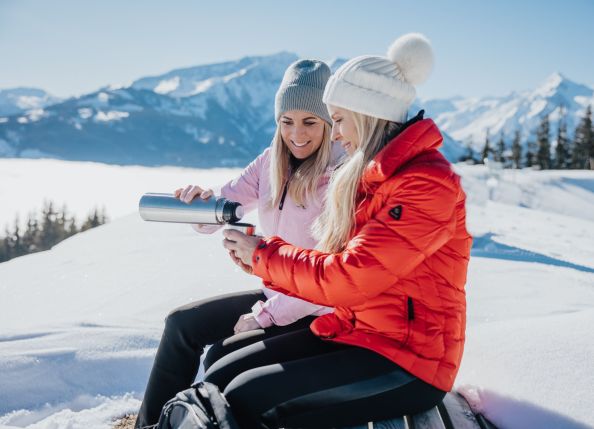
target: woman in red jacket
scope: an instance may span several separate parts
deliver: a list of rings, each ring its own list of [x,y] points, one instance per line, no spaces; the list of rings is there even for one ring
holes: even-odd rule
[[[407,122],[407,111],[415,96],[415,85],[425,80],[432,66],[432,49],[426,37],[412,33],[396,40],[388,52],[388,57],[362,56],[345,63],[329,80],[323,97],[333,120],[332,138],[342,143],[349,156],[331,178],[325,209],[313,228],[320,241],[316,250],[297,248],[276,237],[261,239],[226,230],[224,244],[270,288],[321,305],[335,307],[335,312],[317,318],[309,329],[293,332],[245,347],[221,359],[210,368],[205,379],[220,385],[243,428],[314,427],[349,425],[422,411],[436,405],[453,385],[461,361],[465,335],[465,286],[471,239],[465,227],[465,194],[448,161],[437,151],[443,139],[433,120],[422,118],[423,111]]]

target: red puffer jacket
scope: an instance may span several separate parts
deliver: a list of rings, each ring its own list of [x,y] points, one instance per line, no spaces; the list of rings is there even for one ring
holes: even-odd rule
[[[393,361],[417,377],[444,391],[451,390],[461,361],[465,337],[466,305],[464,289],[472,239],[465,228],[465,195],[451,165],[436,149],[442,144],[442,136],[432,120],[424,119],[411,125],[389,142],[364,171],[362,181],[367,187],[360,186],[354,234],[343,252],[332,254],[295,247],[276,237],[263,240],[253,255],[254,273],[263,279],[268,287],[322,305],[336,307],[334,312],[317,318],[311,325],[312,331],[321,338],[371,349]]]

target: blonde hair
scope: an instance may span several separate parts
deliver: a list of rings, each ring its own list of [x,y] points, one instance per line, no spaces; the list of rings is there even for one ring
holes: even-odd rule
[[[288,182],[288,189],[287,193],[296,205],[304,206],[305,202],[308,197],[316,198],[320,179],[325,173],[330,163],[332,150],[331,141],[331,127],[327,122],[323,121],[324,128],[322,142],[317,151],[302,162],[296,170],[291,172],[290,159],[291,153],[282,138],[279,123],[273,138],[270,159],[270,188],[271,196],[270,203],[272,207],[279,206],[285,186]]]
[[[357,112],[347,111],[354,122],[359,142],[359,146],[351,157],[335,170],[331,178],[324,208],[321,214],[316,220],[312,227],[313,236],[318,240],[318,249],[326,252],[335,253],[344,250],[354,231],[358,189],[364,171],[368,164],[385,145],[390,137],[396,134],[401,124],[369,116]],[[362,190],[366,193],[367,189]]]

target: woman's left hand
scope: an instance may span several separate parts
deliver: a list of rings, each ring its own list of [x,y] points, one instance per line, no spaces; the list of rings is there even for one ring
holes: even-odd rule
[[[223,231],[224,238],[223,243],[224,247],[245,265],[251,267],[253,254],[255,250],[262,238],[259,236],[249,236],[237,230],[232,229],[228,229]]]
[[[252,330],[261,329],[260,325],[255,318],[253,314],[249,313],[250,314],[245,314],[240,316],[237,322],[234,327],[234,334],[238,334],[244,332]]]

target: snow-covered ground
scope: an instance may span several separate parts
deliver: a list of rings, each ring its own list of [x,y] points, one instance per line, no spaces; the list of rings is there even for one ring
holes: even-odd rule
[[[166,192],[188,183],[216,185],[235,175],[238,170],[198,170],[170,168],[119,167],[88,163],[71,163],[52,160],[0,160],[0,224],[13,221],[16,210],[24,214],[47,198],[66,204],[80,218],[94,205],[105,205],[112,222],[61,242],[50,251],[21,257],[0,265],[0,427],[55,428],[109,428],[114,419],[137,410],[167,311],[186,302],[221,293],[257,287],[259,282],[233,266],[222,246],[220,232],[209,236],[197,235],[186,225],[142,222],[135,209],[143,191]],[[594,427],[594,338],[591,328],[594,324],[594,171],[506,171],[490,174],[484,166],[457,165],[468,194],[468,226],[475,239],[468,280],[468,324],[465,354],[456,385],[496,424],[502,428],[561,427]]]

